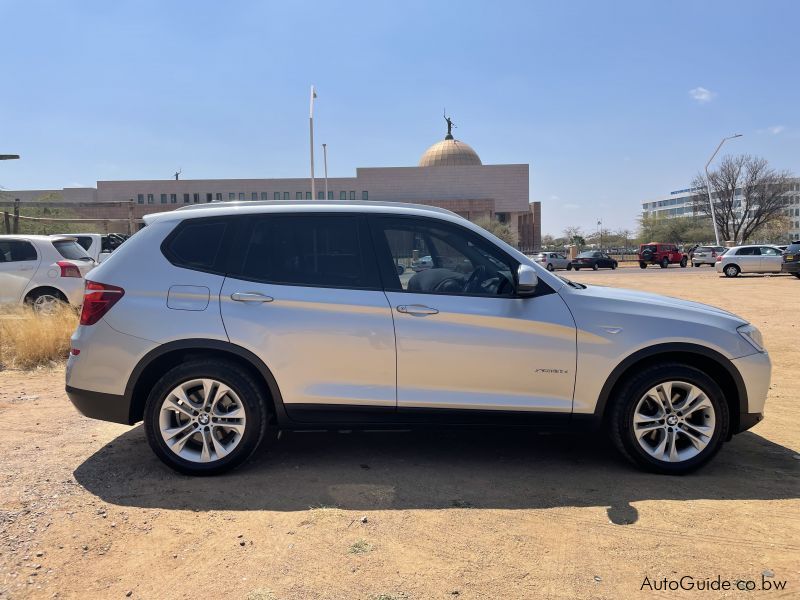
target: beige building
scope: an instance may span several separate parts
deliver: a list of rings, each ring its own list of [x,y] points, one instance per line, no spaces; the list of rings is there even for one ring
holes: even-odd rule
[[[417,166],[401,167],[357,168],[355,177],[328,178],[326,195],[324,178],[315,179],[318,200],[354,200],[411,202],[437,206],[451,210],[471,220],[487,217],[506,223],[519,234],[520,246],[525,251],[538,250],[541,238],[540,207],[538,202],[529,204],[529,164],[484,165],[475,150],[448,134],[445,139],[434,144],[424,152]],[[135,216],[176,208],[188,204],[222,201],[285,200],[312,200],[310,178],[276,178],[272,179],[216,179],[97,181],[97,188],[66,188],[61,190],[6,191],[0,205],[19,197],[23,202],[38,199],[68,202],[84,216],[113,218],[127,216],[127,204],[133,201]]]

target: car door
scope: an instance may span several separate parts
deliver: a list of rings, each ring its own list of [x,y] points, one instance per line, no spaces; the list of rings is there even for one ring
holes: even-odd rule
[[[21,301],[24,292],[36,271],[40,258],[33,244],[26,240],[6,239],[0,241],[0,303],[17,303]]]
[[[781,251],[777,248],[767,246],[763,246],[759,248],[761,256],[760,266],[762,272],[780,272],[782,268],[783,257]]]
[[[538,411],[557,415],[571,412],[574,385],[576,350],[576,333],[574,321],[561,297],[542,281],[535,297],[522,298],[515,295],[516,261],[483,237],[465,227],[441,220],[421,217],[377,216],[371,219],[386,294],[393,311],[397,350],[397,404],[400,412],[436,409],[455,409],[493,411]],[[398,276],[391,266],[422,254],[432,256],[432,267],[426,271]]]
[[[337,213],[319,214],[296,214],[266,214],[248,218],[242,227],[220,298],[223,322],[231,342],[244,347],[256,354],[272,372],[278,386],[288,415],[299,421],[349,420],[353,415],[376,409],[396,411],[395,339],[390,306],[381,287],[367,222],[361,215]]]
[[[743,273],[754,273],[761,272],[761,258],[759,248],[754,246],[747,246],[739,249],[736,254],[736,262]]]

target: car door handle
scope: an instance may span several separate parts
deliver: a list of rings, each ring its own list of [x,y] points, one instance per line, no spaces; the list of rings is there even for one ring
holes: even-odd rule
[[[235,292],[231,294],[231,299],[238,302],[248,302],[259,303],[272,302],[275,298],[258,293]]]
[[[431,315],[438,314],[438,310],[434,308],[422,305],[402,305],[397,307],[397,312],[413,315]]]

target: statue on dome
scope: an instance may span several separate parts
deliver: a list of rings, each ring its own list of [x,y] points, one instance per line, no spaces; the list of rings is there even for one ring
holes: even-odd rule
[[[447,123],[448,131],[445,139],[453,139],[452,130],[452,128],[456,126],[450,118],[446,116],[446,112],[444,112],[443,116]]]

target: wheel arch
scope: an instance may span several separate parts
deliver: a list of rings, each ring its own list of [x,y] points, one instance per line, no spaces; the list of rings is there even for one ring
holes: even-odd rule
[[[240,346],[219,340],[207,339],[187,339],[164,344],[146,354],[135,367],[128,380],[124,394],[129,403],[129,423],[132,424],[142,420],[147,397],[154,384],[169,369],[188,360],[199,358],[211,358],[228,360],[241,366],[252,374],[263,386],[266,398],[274,412],[279,424],[286,421],[287,417],[279,387],[270,369],[255,354]]]
[[[49,292],[61,298],[61,300],[68,304],[69,302],[67,295],[63,291],[56,287],[48,285],[37,285],[26,291],[23,300],[26,304],[32,302],[32,297],[37,294],[43,292]]]
[[[626,357],[610,374],[601,390],[594,413],[595,419],[599,422],[603,423],[609,413],[608,409],[610,400],[629,375],[645,367],[665,361],[681,362],[689,366],[700,368],[716,381],[722,389],[729,407],[731,417],[730,432],[738,431],[740,416],[747,413],[748,401],[746,388],[743,378],[731,360],[714,350],[700,345],[688,343],[665,343],[640,350]]]

